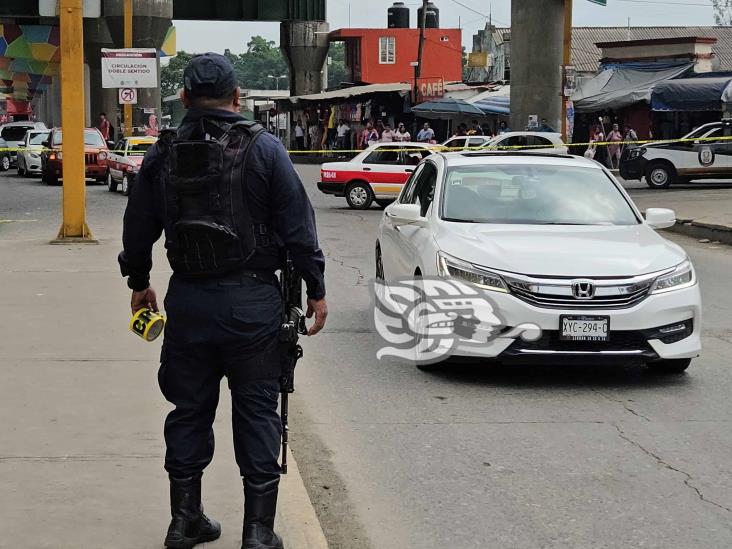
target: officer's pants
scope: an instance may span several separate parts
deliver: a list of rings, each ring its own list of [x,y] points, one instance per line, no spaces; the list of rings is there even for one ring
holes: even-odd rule
[[[165,426],[166,453],[165,468],[172,477],[181,478],[200,473],[212,461],[214,450],[214,435],[212,427],[219,398],[221,379],[227,376],[232,400],[232,421],[235,455],[241,474],[260,483],[280,474],[278,462],[281,436],[281,423],[277,412],[280,368],[278,358],[277,340],[281,319],[282,304],[279,290],[275,285],[245,274],[236,274],[214,279],[187,280],[173,274],[165,301],[165,309],[168,317],[159,373],[159,383],[165,398],[175,406],[166,419]]]

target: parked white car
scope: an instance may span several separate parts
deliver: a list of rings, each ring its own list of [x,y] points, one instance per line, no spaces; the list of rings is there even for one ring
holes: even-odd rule
[[[442,146],[451,149],[470,149],[483,147],[491,142],[493,138],[489,136],[472,135],[474,136],[455,136],[450,138],[442,144]]]
[[[434,154],[423,161],[405,186],[397,201],[385,209],[376,241],[376,277],[390,282],[407,277],[438,277],[474,283],[493,304],[505,330],[503,336],[487,343],[481,355],[502,361],[539,358],[564,361],[570,358],[641,361],[662,372],[682,372],[701,351],[701,299],[695,271],[685,251],[655,231],[675,224],[675,212],[664,209],[647,209],[645,219],[616,179],[596,162],[580,157],[531,153],[463,153]],[[527,324],[540,327],[540,338],[530,341],[512,334],[512,329]]]
[[[562,140],[561,134],[557,133],[545,132],[516,131],[514,132],[507,132],[499,135],[490,140],[485,146],[486,149],[493,149],[515,151],[527,150],[537,152],[559,154],[568,154],[568,148]]]
[[[18,152],[17,159],[17,170],[19,175],[29,177],[34,174],[41,175],[41,153],[44,147],[43,144],[48,138],[49,134],[49,130],[28,130]]]
[[[11,122],[0,125],[0,137],[5,140],[9,148],[14,149],[21,147],[27,131],[32,130],[48,130],[45,124],[41,122],[23,121],[16,122]],[[17,166],[17,150],[11,151],[11,163]]]

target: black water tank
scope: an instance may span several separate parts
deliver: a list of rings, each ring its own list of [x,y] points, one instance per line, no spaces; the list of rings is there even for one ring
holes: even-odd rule
[[[404,2],[395,2],[388,10],[388,28],[409,28],[410,24],[410,9],[405,6]]]
[[[426,28],[439,28],[439,10],[433,2],[428,2],[427,6],[426,21]],[[418,10],[418,17],[417,26],[420,27],[422,23],[423,12],[424,8],[420,7]]]

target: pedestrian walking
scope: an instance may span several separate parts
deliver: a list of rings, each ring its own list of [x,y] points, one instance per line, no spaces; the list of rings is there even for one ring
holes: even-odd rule
[[[164,231],[168,259],[173,271],[165,300],[167,318],[158,381],[165,398],[175,406],[165,421],[165,468],[169,474],[172,517],[164,543],[169,548],[186,548],[220,538],[221,526],[204,514],[201,502],[201,476],[214,455],[213,425],[222,377],[226,376],[231,393],[235,457],[243,480],[245,503],[242,549],[281,549],[284,543],[273,531],[278,491],[281,424],[277,412],[279,378],[282,374],[280,332],[284,311],[275,271],[282,266],[283,247],[287,250],[307,286],[308,315],[316,318],[308,334],[314,335],[323,328],[327,314],[324,280],[324,257],[318,243],[314,213],[307,194],[282,144],[255,122],[246,121],[239,113],[240,99],[234,69],[225,56],[209,53],[194,57],[184,70],[182,102],[187,112],[176,134],[167,131],[145,156],[125,212],[120,267],[132,291],[131,306],[133,313],[144,308],[158,309],[156,293],[150,285],[153,246]]]
[[[429,124],[430,123],[425,122],[422,129],[418,132],[417,139],[418,142],[429,142],[433,140],[435,135]]]
[[[596,125],[592,131],[590,139],[590,145],[585,155],[586,156],[595,160],[608,168],[607,148],[603,143],[605,142],[605,136],[600,126]]]
[[[341,120],[337,128],[337,136],[336,149],[343,150],[351,149],[348,143],[348,138],[350,131],[350,127],[345,120]]]
[[[612,142],[607,147],[609,159],[609,167],[612,169],[618,169],[621,155],[621,147],[619,143],[623,141],[623,136],[619,129],[619,125],[614,123],[612,129],[607,138],[608,142]]]
[[[298,151],[305,151],[305,131],[302,124],[302,121],[298,119],[295,129],[295,133],[296,147]]]
[[[110,140],[110,131],[111,125],[109,121],[105,112],[101,112],[99,115],[99,122],[97,127],[104,138],[105,142]]]
[[[309,146],[311,150],[316,150],[318,149],[321,137],[320,122],[315,120],[308,128]]]
[[[394,140],[398,142],[406,142],[411,141],[411,135],[406,128],[405,124],[400,122],[396,131],[394,135]]]
[[[512,131],[505,121],[500,121],[499,125],[498,134],[503,134]]]

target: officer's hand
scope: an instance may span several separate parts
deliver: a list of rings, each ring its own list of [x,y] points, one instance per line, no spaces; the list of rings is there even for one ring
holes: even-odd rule
[[[152,287],[148,287],[146,290],[140,291],[132,291],[131,306],[133,316],[138,310],[145,308],[149,308],[157,312],[158,309],[156,293]]]
[[[325,324],[328,313],[327,304],[325,298],[319,300],[311,299],[307,299],[307,307],[306,318],[312,318],[315,314],[315,321],[308,331],[308,336],[312,336],[321,331]]]

